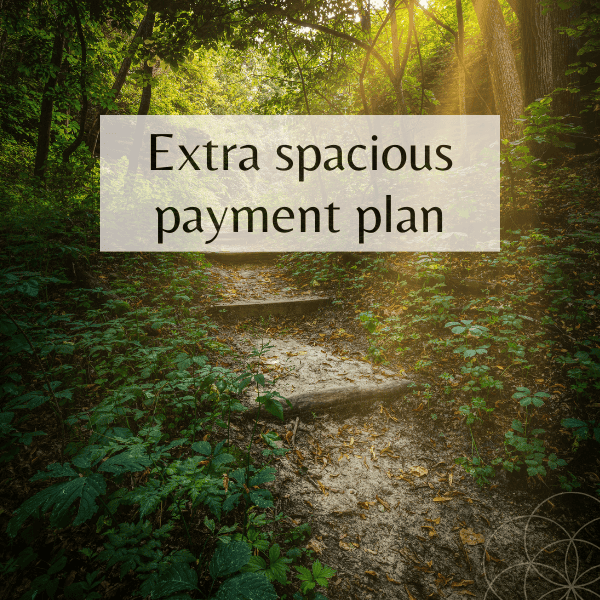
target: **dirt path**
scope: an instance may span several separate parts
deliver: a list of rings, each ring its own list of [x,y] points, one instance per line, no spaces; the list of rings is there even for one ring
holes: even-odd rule
[[[221,286],[221,299],[216,309],[220,317],[219,335],[240,357],[265,343],[271,346],[261,360],[260,369],[275,380],[274,387],[295,406],[286,412],[284,423],[262,419],[263,430],[277,431],[290,451],[279,463],[279,476],[274,486],[278,509],[293,519],[294,524],[309,523],[313,536],[305,542],[318,558],[338,572],[328,591],[329,599],[405,598],[419,600],[429,597],[538,598],[553,585],[513,566],[524,561],[532,543],[538,550],[547,545],[543,558],[565,567],[564,552],[555,553],[557,535],[548,524],[549,517],[573,526],[581,516],[581,506],[562,505],[565,495],[540,508],[546,521],[518,519],[531,514],[540,501],[525,491],[509,491],[505,488],[481,490],[454,462],[455,457],[465,454],[464,441],[451,431],[442,431],[422,418],[410,393],[415,380],[408,374],[376,367],[364,359],[366,344],[354,318],[336,307],[335,298],[297,287],[271,262],[248,264],[214,264],[211,270],[213,284]],[[600,565],[600,553],[592,550],[582,561]],[[233,353],[227,366],[235,366],[236,359]],[[506,568],[491,588],[490,581]],[[239,438],[245,438],[243,426],[239,426]],[[320,302],[307,305],[307,297]],[[522,586],[527,575],[531,583]],[[250,406],[253,398],[243,400]]]

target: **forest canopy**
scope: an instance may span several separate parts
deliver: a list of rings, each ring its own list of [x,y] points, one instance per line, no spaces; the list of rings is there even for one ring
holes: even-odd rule
[[[598,16],[596,3],[589,0],[526,2],[519,0],[432,1],[400,0],[385,2],[249,2],[155,1],[148,3],[105,0],[100,2],[30,2],[3,0],[0,27],[2,131],[35,147],[35,173],[42,178],[50,156],[66,162],[80,146],[93,155],[98,155],[99,117],[103,114],[440,114],[501,114],[503,138],[513,141],[522,137],[525,108],[535,101],[551,121],[570,114],[569,124],[583,127],[577,143],[585,145],[596,130],[599,68],[596,63]],[[532,143],[529,150],[538,158],[550,150],[545,145]],[[444,60],[449,68],[442,82],[439,66]],[[566,144],[577,140],[562,136]]]

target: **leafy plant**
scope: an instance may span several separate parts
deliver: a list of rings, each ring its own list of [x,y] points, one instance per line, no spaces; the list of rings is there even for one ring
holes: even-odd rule
[[[303,594],[309,594],[309,598],[315,598],[314,591],[317,585],[324,587],[328,587],[328,581],[335,573],[335,571],[326,566],[321,564],[320,560],[315,560],[310,571],[307,567],[297,566],[295,567],[298,572],[297,578],[302,582],[300,589]]]

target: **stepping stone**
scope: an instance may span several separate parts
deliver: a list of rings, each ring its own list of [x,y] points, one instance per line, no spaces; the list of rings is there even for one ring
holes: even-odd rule
[[[276,316],[299,315],[307,314],[330,304],[332,298],[326,297],[311,297],[307,298],[293,298],[277,300],[247,301],[220,303],[214,304],[208,311],[214,315],[225,314],[234,318],[266,317],[271,315]]]

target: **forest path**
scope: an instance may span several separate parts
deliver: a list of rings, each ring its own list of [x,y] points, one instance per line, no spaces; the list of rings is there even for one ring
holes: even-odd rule
[[[435,421],[424,422],[414,401],[406,402],[410,381],[406,376],[371,364],[364,357],[367,349],[354,315],[336,308],[335,299],[305,287],[299,289],[273,261],[240,263],[230,256],[226,265],[214,259],[209,272],[213,286],[220,290],[213,314],[219,315],[218,339],[235,351],[222,365],[234,367],[256,347],[266,349],[254,365],[297,410],[286,410],[283,423],[262,411],[259,422],[263,432],[276,431],[290,452],[278,461],[278,475],[273,487],[277,512],[283,511],[297,526],[308,523],[313,534],[304,541],[315,557],[338,572],[326,594],[329,599],[405,598],[421,600],[433,595],[455,600],[466,595],[483,598],[488,588],[483,569],[493,576],[495,569],[517,560],[520,547],[514,540],[523,533],[516,524],[496,530],[507,519],[528,513],[533,504],[522,494],[480,488],[454,464],[454,458],[469,452],[458,434],[437,429]],[[278,302],[303,303],[308,298],[327,299],[321,306],[305,305],[273,315],[267,311]],[[245,445],[249,441],[251,428],[248,418],[236,421],[234,437]],[[250,395],[242,400],[250,408],[257,406]],[[518,588],[523,582],[512,579],[509,584]],[[254,308],[244,314],[243,305]],[[259,304],[261,314],[253,312]]]

